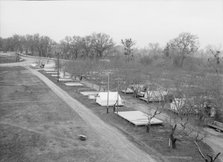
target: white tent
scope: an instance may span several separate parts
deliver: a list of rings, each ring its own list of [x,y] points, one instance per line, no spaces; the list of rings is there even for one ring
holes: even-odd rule
[[[84,85],[78,82],[65,82],[67,83],[63,83],[67,86],[82,86]]]
[[[97,103],[102,106],[108,106],[106,105],[113,106],[116,104],[118,106],[123,106],[123,102],[119,94],[117,93],[119,92],[99,92],[97,96],[96,97],[96,103]]]
[[[30,65],[33,67],[37,67],[39,65],[36,63],[31,63]]]
[[[59,78],[59,81],[66,82],[74,81],[70,78]]]
[[[125,90],[122,90],[123,93],[128,94],[133,94],[134,92],[134,90],[130,88],[126,88]]]
[[[168,94],[168,92],[166,91],[147,91],[146,93],[145,91],[144,97],[141,99],[148,101],[148,102],[157,101],[163,101],[164,100],[164,96]]]

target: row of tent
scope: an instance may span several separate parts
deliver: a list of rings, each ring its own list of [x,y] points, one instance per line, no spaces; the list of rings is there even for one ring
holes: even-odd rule
[[[138,98],[147,102],[157,102],[164,101],[166,96],[168,95],[168,92],[163,90],[145,90],[147,89],[141,90],[142,89],[141,87],[139,91],[138,89],[136,96],[137,94],[137,97],[140,97]],[[129,87],[124,90],[122,90],[123,93],[128,94],[133,94],[135,91],[133,86],[131,86]]]
[[[124,106],[123,101],[118,92],[113,92],[110,91],[106,92],[88,92],[82,93],[88,95],[90,99],[95,99],[96,103],[97,103],[102,106]],[[51,76],[57,76],[57,72],[55,70],[55,63],[54,61],[44,64],[43,70],[47,72],[45,73],[49,73],[53,75]],[[62,72],[60,72],[59,75],[59,81],[71,81],[71,76]],[[39,65],[36,63],[32,63],[31,65],[32,67],[36,67]],[[72,82],[69,82],[64,84],[67,86],[71,86],[70,83]]]
[[[159,102],[164,101],[166,96],[169,95],[167,91],[161,90],[146,90],[143,85],[132,85],[121,92],[128,94],[133,94],[136,88],[140,90],[137,92],[138,98],[147,102]],[[119,106],[123,106],[124,104],[122,99],[118,92],[114,92],[108,91],[110,92],[98,92],[94,93],[94,95],[89,94],[88,97],[91,99],[95,99],[96,103],[100,105],[101,106],[115,106],[113,105]],[[169,106],[170,110],[174,111],[175,112],[179,111],[181,108],[185,107],[185,99],[181,98],[173,98],[172,101]],[[50,70],[55,69],[55,63],[53,62],[47,62],[49,63],[45,64],[44,69],[46,71]],[[67,80],[72,76],[68,75],[65,75],[64,73],[60,73],[60,81],[69,81],[71,80]],[[35,66],[36,64],[35,65],[33,64],[32,66]]]
[[[89,91],[82,91],[81,94],[86,96],[87,95],[89,99],[94,99],[96,103],[100,105],[101,106],[122,106],[125,104],[124,103],[121,97],[118,92],[113,92],[109,91],[105,92]],[[116,114],[122,118],[130,122],[136,126],[143,125],[147,125],[149,121],[149,116],[146,114],[140,111],[124,111],[118,112],[117,110]],[[60,81],[64,81],[66,86],[73,86],[73,84],[77,85],[79,83],[75,82],[65,82],[67,81],[71,81],[68,79],[72,79],[70,75],[65,73],[60,72],[59,76],[60,78],[59,79]],[[52,76],[57,74],[53,65],[48,65],[46,64],[45,68],[44,66],[44,71]],[[151,125],[158,125],[163,123],[164,122],[156,118],[153,118],[150,122]]]

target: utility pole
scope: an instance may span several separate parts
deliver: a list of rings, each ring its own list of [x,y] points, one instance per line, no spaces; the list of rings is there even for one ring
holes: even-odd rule
[[[57,82],[59,82],[59,65],[60,67],[59,62],[60,64],[59,59],[59,53],[61,52],[57,52]]]
[[[107,90],[108,88],[107,95],[107,113],[109,113],[109,72],[108,74],[108,82],[107,87],[108,85]]]
[[[116,110],[118,114],[119,99],[119,79],[118,77],[118,81],[117,92],[117,107]]]

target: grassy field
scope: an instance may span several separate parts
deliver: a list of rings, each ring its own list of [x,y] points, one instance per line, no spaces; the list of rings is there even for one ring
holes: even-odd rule
[[[0,51],[0,63],[10,63],[17,62],[16,56],[14,52],[10,53],[1,53]]]
[[[120,130],[121,132],[127,136],[127,138],[140,148],[151,154],[155,156],[161,156],[165,159],[167,159],[172,162],[188,162],[192,161],[201,162],[203,161],[196,147],[193,143],[191,138],[187,138],[177,143],[177,149],[174,150],[168,147],[168,141],[170,130],[170,126],[167,122],[162,126],[155,127],[157,126],[152,127],[151,132],[148,134],[146,131],[145,127],[135,127],[130,123],[122,119],[112,112],[111,108],[109,114],[106,113],[106,108],[98,105],[92,100],[90,100],[86,97],[81,95],[79,92],[83,90],[84,88],[76,87],[66,87],[63,82],[56,82],[56,79],[48,74],[41,72],[45,75],[50,79],[56,84],[66,91],[73,97],[78,100],[91,110],[104,121]],[[134,100],[133,106],[125,106],[119,109],[122,111],[133,110],[138,109],[137,102],[144,105],[148,110],[152,109],[152,105],[147,105],[141,101],[137,101],[132,97],[126,95],[121,96],[128,101]],[[211,153],[212,151],[210,147],[201,142],[202,150],[207,153]],[[85,91],[91,89],[85,87]]]
[[[115,151],[110,148],[107,142],[100,139],[94,130],[90,127],[69,107],[62,101],[42,82],[36,77],[30,74],[29,70],[19,67],[8,68],[1,67],[0,70],[0,127],[0,161],[14,162],[15,161],[32,162],[57,161],[75,162],[112,161],[125,161]],[[87,136],[87,141],[80,141],[78,137],[81,133]]]

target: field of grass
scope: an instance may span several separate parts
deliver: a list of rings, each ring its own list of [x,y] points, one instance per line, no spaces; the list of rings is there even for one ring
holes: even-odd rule
[[[0,56],[0,63],[10,63],[17,62],[17,60],[16,56],[14,52],[10,53],[2,53],[1,51]]]
[[[69,93],[73,97],[79,101],[92,111],[105,122],[115,127],[128,137],[127,138],[140,148],[147,152],[151,155],[161,157],[161,156],[165,159],[167,159],[172,162],[188,162],[192,161],[201,162],[203,161],[196,147],[193,143],[191,138],[184,138],[184,140],[177,142],[177,149],[174,150],[168,147],[168,141],[170,130],[170,126],[167,122],[162,126],[153,126],[150,133],[146,133],[145,127],[136,127],[130,123],[117,116],[116,114],[112,113],[112,109],[108,110],[111,112],[108,115],[106,112],[106,108],[98,105],[92,100],[90,100],[86,97],[81,95],[80,92],[84,88],[76,87],[66,87],[63,82],[57,82],[56,79],[45,73],[42,71],[40,72],[50,79],[56,84]],[[148,109],[148,110],[152,109],[152,105],[148,105],[139,100],[135,102],[134,106],[125,106],[119,109],[119,111],[137,110],[137,102],[140,102],[140,104],[144,104]],[[210,147],[203,143],[201,143],[202,150],[206,153],[211,153],[212,151]],[[125,95],[121,96],[128,102],[131,100],[137,100],[132,97]],[[85,88],[85,90],[92,90],[89,88]]]
[[[6,68],[2,67],[0,69],[0,129],[0,161],[14,162],[15,161],[31,162],[58,161],[76,162],[109,161],[125,161],[115,151],[110,148],[107,142],[100,139],[95,131],[90,127],[65,103],[59,98],[41,81],[37,77],[32,75],[29,71],[21,67]],[[83,141],[79,140],[79,134],[83,134],[87,136],[87,140]]]

